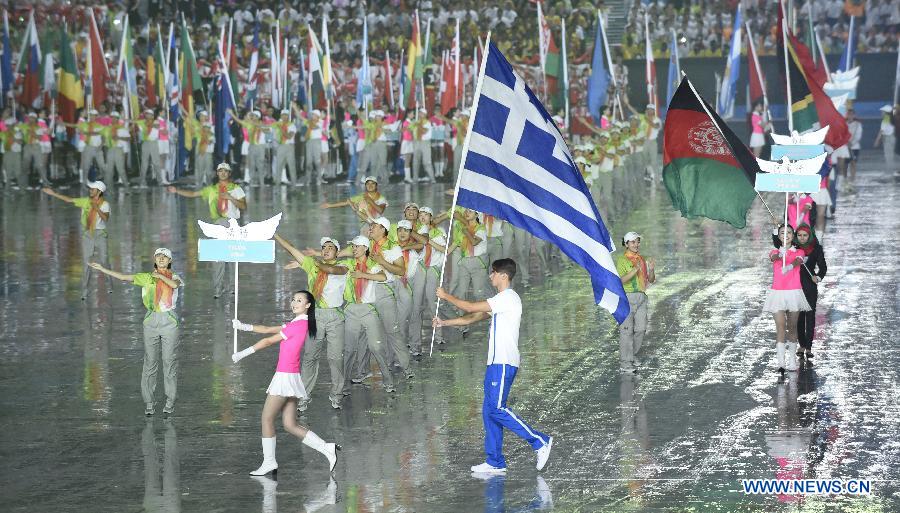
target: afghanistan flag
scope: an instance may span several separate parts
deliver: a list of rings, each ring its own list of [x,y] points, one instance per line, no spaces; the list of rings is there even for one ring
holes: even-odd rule
[[[664,159],[663,180],[674,206],[687,218],[704,217],[726,222],[737,228],[746,227],[746,214],[756,196],[754,187],[756,174],[760,170],[753,155],[708,104],[698,95],[686,77],[675,92],[669,105],[664,127]]]

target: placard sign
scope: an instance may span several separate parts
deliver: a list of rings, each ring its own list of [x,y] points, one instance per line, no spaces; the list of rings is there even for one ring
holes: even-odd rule
[[[275,259],[275,240],[258,241],[215,239],[198,239],[199,261],[235,262],[248,263],[273,263]]]
[[[785,156],[792,160],[803,160],[818,157],[825,152],[824,145],[772,145],[770,160],[775,161],[780,160]]]
[[[755,187],[757,191],[770,192],[777,192],[792,193],[796,192],[805,193],[814,193],[819,191],[822,177],[818,174],[812,175],[781,174],[775,173],[757,173],[755,183]]]

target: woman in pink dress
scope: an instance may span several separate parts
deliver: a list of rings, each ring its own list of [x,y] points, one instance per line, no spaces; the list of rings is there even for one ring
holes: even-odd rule
[[[333,443],[327,443],[312,431],[296,423],[295,413],[299,399],[309,398],[300,378],[300,361],[303,347],[308,337],[314,337],[316,333],[315,308],[314,296],[308,291],[304,290],[293,293],[290,303],[291,310],[295,317],[291,322],[280,326],[265,326],[242,323],[236,319],[232,321],[234,329],[259,333],[272,334],[253,345],[233,354],[232,358],[235,363],[255,352],[280,342],[278,361],[275,374],[267,390],[268,395],[265,402],[261,416],[262,432],[263,464],[256,470],[249,473],[258,476],[276,472],[278,467],[275,455],[276,440],[275,435],[275,419],[280,411],[285,430],[301,439],[303,444],[321,453],[328,459],[330,472],[334,470],[337,460],[336,452],[341,447]]]
[[[778,370],[782,375],[786,370],[795,371],[799,368],[796,353],[798,345],[797,328],[800,311],[809,311],[811,308],[803,292],[800,275],[804,262],[805,253],[794,246],[794,231],[789,225],[777,227],[777,232],[782,246],[769,252],[769,258],[773,268],[773,278],[771,287],[768,291],[763,308],[764,312],[772,313],[776,324],[776,349]]]
[[[764,128],[763,105],[760,101],[754,105],[754,109],[751,115],[751,130],[750,147],[756,157],[759,157],[765,144]]]

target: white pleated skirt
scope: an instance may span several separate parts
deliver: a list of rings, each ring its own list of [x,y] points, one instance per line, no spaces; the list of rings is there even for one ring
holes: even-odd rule
[[[752,148],[756,148],[765,146],[765,139],[763,133],[753,133],[751,135],[750,142],[749,146]]]
[[[272,395],[286,397],[294,397],[302,399],[308,398],[308,395],[302,382],[300,373],[276,372],[272,379],[266,393]]]
[[[828,189],[824,188],[820,188],[819,190],[811,195],[811,197],[815,203],[819,206],[828,206],[832,205],[831,197]]]
[[[806,311],[810,311],[811,307],[807,301],[802,289],[786,290],[779,290],[769,289],[765,301],[763,308],[763,312],[774,313],[781,311],[793,312]]]

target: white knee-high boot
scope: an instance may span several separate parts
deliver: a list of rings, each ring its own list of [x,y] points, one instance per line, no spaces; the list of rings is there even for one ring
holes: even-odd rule
[[[323,454],[329,460],[329,470],[333,471],[337,461],[336,451],[341,449],[340,447],[334,443],[327,443],[312,431],[308,431],[302,441],[303,444]]]
[[[257,470],[250,472],[250,475],[259,476],[276,471],[278,467],[275,456],[276,440],[275,436],[270,438],[261,438],[264,459],[261,465]]]
[[[785,368],[790,371],[797,371],[799,366],[796,353],[798,345],[798,342],[787,342],[785,347],[786,353],[786,363]]]
[[[777,342],[776,345],[776,357],[777,365],[779,369],[785,369],[785,343]]]

